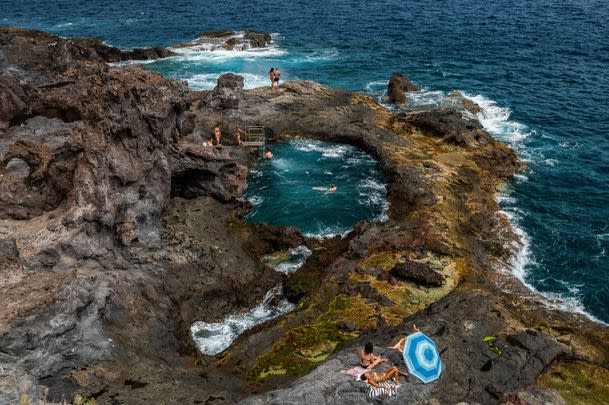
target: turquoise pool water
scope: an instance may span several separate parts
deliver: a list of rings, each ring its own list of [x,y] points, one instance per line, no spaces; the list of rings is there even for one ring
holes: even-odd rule
[[[245,196],[254,206],[246,218],[248,222],[298,227],[305,235],[317,237],[344,235],[349,232],[358,221],[383,221],[388,207],[384,177],[377,162],[367,153],[353,146],[301,139],[271,145],[269,149],[273,152],[273,158],[269,160],[262,160],[259,166],[251,173]],[[328,187],[333,184],[337,186],[336,191],[331,192],[313,189],[313,187]]]

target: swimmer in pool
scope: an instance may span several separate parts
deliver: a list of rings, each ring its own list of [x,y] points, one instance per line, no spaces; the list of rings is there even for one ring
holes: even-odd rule
[[[315,187],[312,187],[313,190],[320,191],[325,191],[326,193],[333,192],[337,190],[337,188],[335,185],[331,184],[330,187],[323,187],[319,186]]]

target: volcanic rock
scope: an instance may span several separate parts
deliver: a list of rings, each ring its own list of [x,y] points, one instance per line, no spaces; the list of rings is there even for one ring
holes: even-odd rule
[[[207,94],[203,100],[204,106],[214,109],[233,109],[238,108],[240,100],[242,96],[244,84],[244,77],[230,73],[225,73],[218,78],[216,87],[211,92]]]
[[[430,268],[427,264],[415,262],[411,260],[406,260],[405,262],[401,262],[395,265],[391,270],[391,274],[395,277],[430,287],[439,287],[444,284],[444,280],[443,276]]]
[[[448,94],[448,96],[458,101],[463,108],[469,112],[474,115],[481,113],[482,111],[481,107],[473,101],[463,96],[463,94],[457,91],[453,91]]]
[[[243,39],[249,43],[250,47],[255,48],[260,48],[268,46],[272,42],[272,37],[268,34],[263,32],[257,31],[247,31],[244,35]]]
[[[0,374],[0,403],[17,403],[19,394],[57,402],[80,393],[101,403],[152,403],[238,402],[257,390],[261,395],[245,399],[250,403],[362,403],[367,388],[338,372],[356,365],[355,351],[368,340],[387,348],[409,332],[413,321],[438,344],[445,368],[438,382],[422,386],[413,379],[400,392],[399,401],[479,402],[496,404],[507,394],[529,389],[556,358],[592,362],[599,367],[609,367],[608,329],[547,307],[543,300],[494,267],[508,261],[518,240],[496,201],[497,184],[523,168],[513,150],[491,138],[478,123],[448,109],[393,114],[371,98],[308,81],[287,82],[274,92],[267,87],[243,91],[242,78],[228,74],[212,92],[189,92],[185,84],[135,66],[109,67],[93,44],[34,31],[0,28],[0,56],[4,129],[0,135]],[[263,125],[269,140],[307,138],[358,145],[377,158],[387,181],[388,210],[384,221],[359,224],[347,237],[323,241],[305,239],[295,230],[248,225],[241,218],[248,204],[239,201],[254,154],[230,146],[204,147],[193,141],[195,128],[211,128],[220,120],[223,127]],[[217,322],[258,305],[267,291],[283,282],[299,309],[246,331],[219,357],[202,357],[189,335],[194,321]],[[403,281],[381,277],[407,256],[447,275],[442,287],[415,288]],[[260,262],[258,255],[306,243],[313,255],[288,279]],[[495,336],[500,353],[489,351],[484,336]],[[383,348],[379,353],[399,362],[399,353]],[[556,340],[569,334],[568,346]]]
[[[242,34],[227,30],[219,30],[201,33],[196,40],[173,46],[176,48],[190,48],[213,51],[217,49],[230,50],[236,49],[240,50],[254,48],[262,48],[268,46],[272,41],[271,35],[258,31],[247,31]]]
[[[413,84],[408,78],[399,73],[393,73],[389,80],[388,85],[387,92],[389,100],[393,103],[397,105],[405,106],[407,102],[403,92],[414,92],[422,90]]]
[[[469,147],[497,143],[484,129],[477,120],[473,119],[464,118],[460,112],[454,109],[447,107],[442,107],[433,110],[414,113],[405,117],[405,121],[423,132],[439,137],[441,142],[451,143],[456,145]]]

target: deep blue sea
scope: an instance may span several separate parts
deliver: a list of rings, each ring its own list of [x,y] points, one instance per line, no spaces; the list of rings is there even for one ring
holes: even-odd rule
[[[349,0],[267,1],[163,1],[155,0],[105,1],[1,0],[0,23],[42,29],[66,36],[97,36],[108,43],[123,48],[181,43],[195,38],[199,32],[220,28],[265,30],[274,34],[274,45],[266,50],[223,52],[185,52],[178,57],[149,64],[149,68],[189,82],[192,88],[212,88],[219,73],[231,71],[245,75],[247,88],[267,84],[265,74],[271,66],[281,66],[284,79],[310,79],[338,87],[363,92],[382,100],[384,86],[392,71],[401,71],[427,91],[410,99],[412,106],[443,103],[448,91],[459,89],[484,107],[479,119],[494,136],[512,145],[527,162],[530,169],[512,182],[507,192],[500,196],[501,204],[523,236],[524,244],[514,262],[514,273],[532,287],[546,295],[554,305],[609,322],[609,38],[609,3],[604,0],[555,1],[495,0],[390,0],[362,2]]]

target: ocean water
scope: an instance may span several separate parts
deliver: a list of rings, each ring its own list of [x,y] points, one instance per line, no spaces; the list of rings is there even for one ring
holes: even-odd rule
[[[377,161],[364,151],[353,146],[325,143],[319,141],[300,139],[268,146],[274,155],[272,159],[262,161],[249,177],[245,196],[254,206],[245,218],[248,222],[298,227],[306,236],[316,237],[341,236],[347,234],[359,220],[380,221],[386,219],[387,204],[385,180]],[[332,192],[315,188],[326,189],[333,184],[338,188]]]
[[[267,84],[265,74],[271,66],[281,66],[284,79],[310,79],[338,87],[363,92],[382,100],[386,80],[393,71],[402,71],[427,91],[410,99],[412,105],[432,105],[443,103],[449,90],[461,90],[484,108],[479,118],[491,134],[513,146],[529,165],[529,170],[516,178],[499,198],[505,212],[510,216],[525,241],[514,261],[514,274],[564,309],[586,313],[592,318],[609,323],[609,77],[609,3],[603,0],[551,0],[455,0],[450,2],[394,0],[356,2],[345,0],[311,0],[276,2],[226,0],[222,2],[183,0],[172,2],[154,0],[106,1],[3,0],[0,4],[0,23],[42,29],[66,36],[97,36],[110,44],[124,48],[181,43],[193,39],[201,31],[223,28],[238,30],[257,29],[273,33],[274,45],[265,50],[210,53],[185,51],[177,57],[146,65],[171,77],[187,80],[192,88],[212,88],[219,73],[230,71],[244,74],[247,88]]]
[[[249,311],[228,316],[222,322],[210,323],[198,321],[193,324],[190,329],[192,338],[200,352],[206,355],[213,356],[220,353],[229,347],[241,334],[255,326],[263,323],[283,315],[295,309],[295,305],[287,301],[283,296],[282,286],[278,285],[267,292],[261,303]],[[278,299],[280,301],[274,305],[273,301]]]

